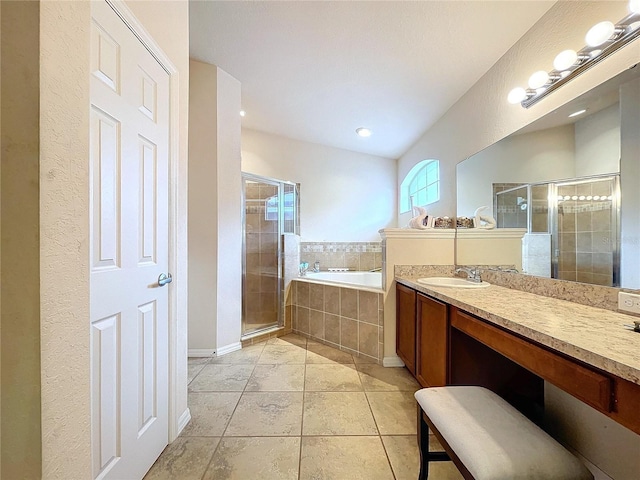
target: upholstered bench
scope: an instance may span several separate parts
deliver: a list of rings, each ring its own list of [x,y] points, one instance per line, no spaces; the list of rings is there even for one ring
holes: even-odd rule
[[[465,479],[486,480],[519,480],[523,479],[548,480],[592,480],[593,476],[583,464],[560,444],[500,397],[485,388],[469,386],[423,388],[414,394],[419,405],[418,414],[418,438],[421,459],[419,480],[426,480],[428,475],[428,462],[434,461],[452,460]],[[442,445],[446,452],[429,452],[429,427]]]

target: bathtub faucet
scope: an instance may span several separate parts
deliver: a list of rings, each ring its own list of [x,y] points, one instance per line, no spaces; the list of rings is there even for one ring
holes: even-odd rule
[[[319,273],[320,271],[320,263],[319,261],[315,261],[313,269],[314,274],[315,273]]]

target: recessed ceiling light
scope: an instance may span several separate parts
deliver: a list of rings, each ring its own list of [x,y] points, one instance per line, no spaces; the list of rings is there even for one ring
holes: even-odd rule
[[[361,137],[368,137],[372,135],[372,131],[370,129],[363,127],[361,127],[356,129],[356,133]]]
[[[586,112],[588,110],[584,109],[582,109],[573,113],[568,116],[570,118],[580,115]]]
[[[245,117],[246,113],[244,110],[241,110],[240,112],[240,116],[243,117]]]

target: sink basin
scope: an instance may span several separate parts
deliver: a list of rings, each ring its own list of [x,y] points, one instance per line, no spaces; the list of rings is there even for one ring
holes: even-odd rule
[[[465,279],[456,277],[428,277],[418,279],[417,282],[424,285],[442,287],[467,288],[484,288],[490,286],[490,283],[483,281],[479,283],[474,283]]]

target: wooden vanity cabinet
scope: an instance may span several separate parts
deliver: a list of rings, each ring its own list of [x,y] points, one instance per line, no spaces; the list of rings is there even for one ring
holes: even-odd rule
[[[416,291],[398,283],[396,285],[396,352],[410,372],[415,376],[416,370]]]
[[[425,387],[445,386],[447,382],[447,360],[448,326],[447,304],[418,293],[417,298],[416,316],[417,324],[416,371],[415,375],[420,384]]]

